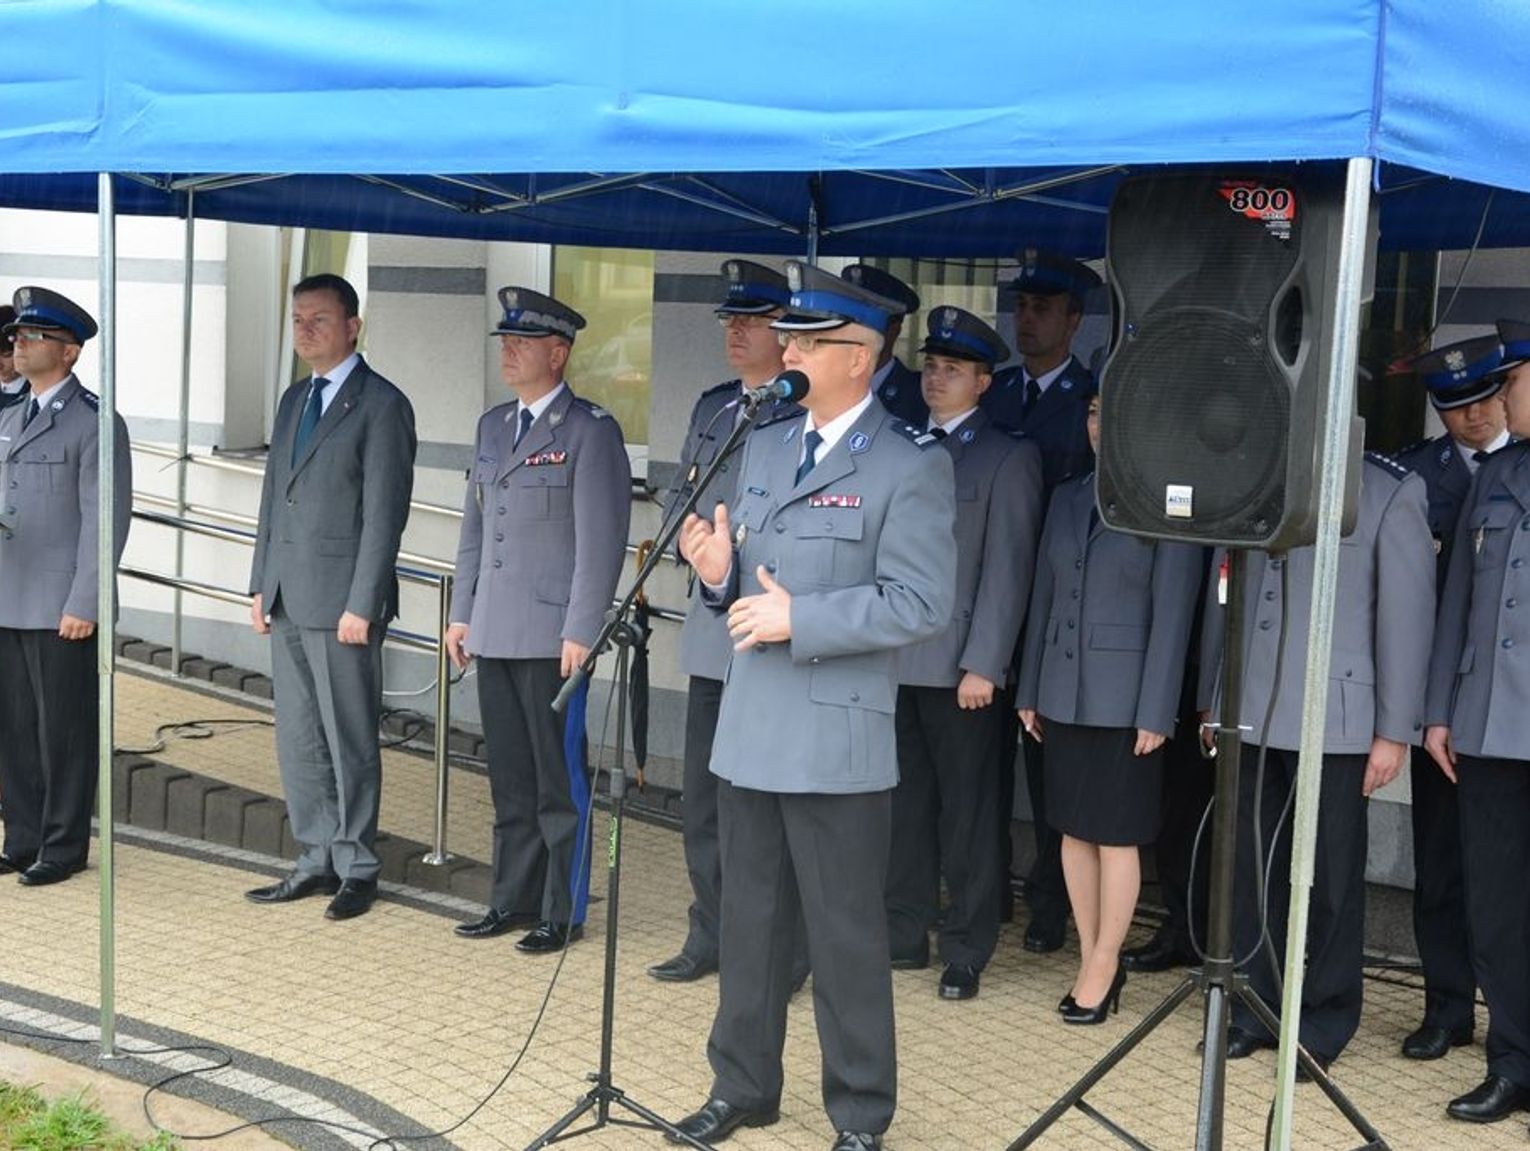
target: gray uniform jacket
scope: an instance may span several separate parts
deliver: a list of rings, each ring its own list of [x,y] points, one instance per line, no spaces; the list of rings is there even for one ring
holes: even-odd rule
[[[956,507],[955,531],[957,566],[952,623],[937,637],[899,651],[898,682],[916,686],[955,687],[965,672],[973,672],[1000,686],[1005,683],[1031,587],[1043,511],[1041,454],[1033,442],[1016,438],[991,424],[982,410],[976,410],[941,444],[953,460]]]
[[[712,772],[737,786],[778,793],[861,793],[891,789],[897,782],[895,735],[896,649],[937,635],[951,619],[956,566],[951,455],[913,442],[936,443],[872,403],[800,484],[795,483],[805,419],[791,419],[751,434],[742,455],[737,505],[729,511],[736,539],[730,585],[716,603],[723,608],[738,596],[760,593],[756,567],[764,566],[792,596],[790,641],[735,654],[727,671],[711,763]]]
[[[1403,743],[1420,743],[1435,600],[1435,562],[1423,480],[1383,457],[1368,454],[1362,467],[1360,511],[1354,532],[1341,541],[1324,741],[1324,754],[1365,754],[1376,736]],[[1296,751],[1301,743],[1302,701],[1315,550],[1308,545],[1279,556],[1250,551],[1245,571],[1244,691],[1239,723],[1246,725],[1245,742]],[[1220,716],[1219,682],[1225,617],[1214,590],[1208,594],[1202,648],[1200,703]],[[1275,684],[1275,660],[1283,613],[1286,636],[1280,680],[1268,733],[1263,725]],[[1222,558],[1220,550],[1212,568],[1214,579]],[[1288,584],[1282,592],[1282,567]]]
[[[1453,440],[1447,433],[1403,450],[1396,457],[1399,464],[1422,477],[1426,485],[1428,505],[1428,520],[1437,556],[1436,574],[1438,591],[1443,589],[1457,522],[1471,484],[1472,476]]]
[[[707,390],[699,397],[692,410],[675,485],[666,502],[666,521],[689,495],[693,485],[712,462],[733,429],[736,409],[729,409],[741,396],[741,382],[735,379]],[[688,611],[680,636],[680,668],[687,675],[722,681],[733,650],[724,615],[702,605],[700,582],[691,579]],[[736,501],[739,453],[724,463],[695,506],[699,513],[710,518],[718,502],[730,506]],[[756,419],[756,428],[802,412],[795,403],[775,403],[764,408]]]
[[[559,659],[563,639],[587,646],[594,641],[610,608],[623,565],[630,518],[631,476],[621,428],[606,411],[565,389],[529,428],[520,445],[513,448],[518,407],[514,401],[491,408],[479,420],[457,557],[451,620],[469,625],[466,647],[474,655],[508,659]]]
[[[249,586],[251,594],[261,594],[268,614],[280,602],[283,612],[300,628],[334,629],[345,611],[381,624],[393,619],[399,607],[395,564],[412,492],[416,440],[413,410],[405,394],[361,360],[341,384],[298,458],[293,460],[293,444],[310,386],[308,379],[291,385],[280,399],[263,484],[258,528]]]
[[[1197,594],[1203,577],[1201,548],[1193,545],[1152,541],[1108,530],[1091,514],[1095,508],[1094,475],[1090,473],[1062,482],[1054,492],[1045,522],[1031,595],[1017,691],[1017,705],[1063,723],[1093,727],[1136,728],[1168,736],[1173,734]]]
[[[21,429],[28,404],[13,404],[0,413],[0,488],[5,504],[0,543],[0,628],[56,631],[64,614],[93,622],[98,620],[98,483],[99,399],[72,375],[26,429]],[[124,420],[114,413],[115,451],[113,517],[115,562],[120,562],[130,525],[132,493],[130,445]]]
[[[1530,443],[1520,442],[1499,450],[1480,465],[1458,523],[1435,632],[1436,639],[1430,664],[1426,718],[1429,725],[1449,725],[1454,749],[1472,756],[1530,760],[1530,593]]]

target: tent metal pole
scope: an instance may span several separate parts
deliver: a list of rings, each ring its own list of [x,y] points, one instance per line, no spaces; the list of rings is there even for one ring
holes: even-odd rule
[[[183,281],[180,392],[178,409],[176,514],[180,518],[186,517],[189,467],[189,412],[191,376],[195,220],[195,191],[190,189],[187,193],[183,265]],[[183,627],[183,595],[178,586],[173,594],[171,674],[181,676]],[[184,576],[185,533],[177,531],[175,538],[174,575],[178,580]]]
[[[1291,883],[1272,1146],[1290,1151],[1298,1033],[1303,985],[1309,903],[1314,864],[1340,540],[1340,533],[1354,396],[1368,229],[1372,163],[1368,157],[1348,160],[1332,330],[1333,342],[1319,459],[1319,511],[1303,705],[1303,719],[1292,842]]]
[[[100,401],[98,419],[98,583],[96,639],[99,689],[98,748],[99,900],[100,1052],[107,1059],[115,1056],[115,910],[114,903],[113,776],[115,613],[115,523],[115,413],[116,287],[117,261],[112,174],[104,172],[98,174],[99,274],[101,352],[100,363]]]

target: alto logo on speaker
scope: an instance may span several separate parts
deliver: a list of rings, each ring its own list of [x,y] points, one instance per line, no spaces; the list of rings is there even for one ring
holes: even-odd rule
[[[1171,519],[1190,519],[1193,514],[1193,486],[1181,484],[1168,484],[1165,489],[1165,516]]]

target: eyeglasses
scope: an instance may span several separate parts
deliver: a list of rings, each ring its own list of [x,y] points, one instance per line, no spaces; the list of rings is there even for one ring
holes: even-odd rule
[[[768,326],[775,317],[770,314],[725,314],[717,315],[718,324],[725,329],[733,328],[756,329]]]
[[[30,342],[51,341],[61,343],[69,343],[67,339],[49,332],[36,329],[21,328],[14,330],[13,339],[18,342]]]
[[[811,332],[783,331],[778,333],[778,341],[783,348],[793,345],[803,354],[811,354],[819,345],[869,346],[862,341],[824,336]]]

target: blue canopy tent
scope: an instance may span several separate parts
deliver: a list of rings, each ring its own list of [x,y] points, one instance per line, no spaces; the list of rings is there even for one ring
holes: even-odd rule
[[[1483,60],[1518,60],[1530,46],[1530,5],[1490,0],[1293,0],[1264,10],[1203,0],[1167,0],[1142,10],[1104,0],[1049,6],[1020,0],[974,0],[944,7],[908,0],[780,0],[772,5],[720,6],[713,0],[584,0],[512,9],[482,0],[286,0],[277,7],[238,0],[8,0],[0,5],[0,41],[50,47],[9,56],[0,113],[0,204],[102,211],[105,398],[111,410],[111,219],[115,210],[311,226],[447,236],[800,254],[1001,255],[1030,238],[1082,256],[1103,252],[1106,209],[1124,168],[1193,163],[1351,161],[1349,236],[1362,236],[1367,185],[1373,182],[1384,246],[1407,249],[1530,244],[1530,76]],[[1342,269],[1334,362],[1353,363],[1360,274],[1352,257]],[[103,1047],[111,1046],[110,820],[103,820]],[[1325,473],[1318,585],[1331,589],[1337,537],[1336,481]],[[1293,1053],[1283,1044],[1277,1141],[1288,1140]],[[110,773],[110,686],[103,693],[103,772]],[[1339,457],[1342,437],[1331,419],[1325,454]],[[1301,940],[1305,905],[1292,913],[1292,938]],[[1308,675],[1327,677],[1326,659],[1315,658]],[[1299,957],[1287,987],[1300,989]]]

